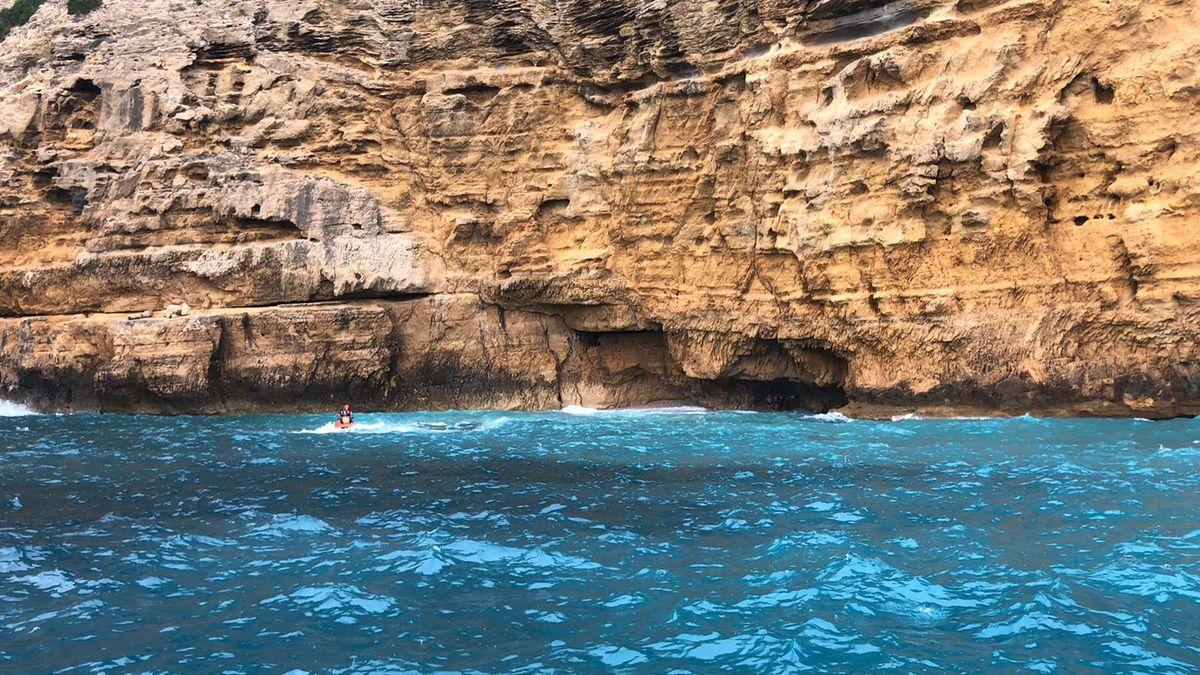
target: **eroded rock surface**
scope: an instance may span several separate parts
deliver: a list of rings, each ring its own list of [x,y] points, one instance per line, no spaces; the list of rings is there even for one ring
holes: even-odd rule
[[[1175,0],[1116,3],[1104,0],[761,0],[580,3],[236,0],[112,0],[78,18],[51,0],[0,46],[0,394],[52,407],[184,411],[315,408],[346,397],[376,407],[623,405],[693,401],[711,405],[945,411],[972,409],[1159,416],[1200,412],[1200,161],[1200,4]],[[128,315],[182,302],[194,309],[183,317],[128,320]]]

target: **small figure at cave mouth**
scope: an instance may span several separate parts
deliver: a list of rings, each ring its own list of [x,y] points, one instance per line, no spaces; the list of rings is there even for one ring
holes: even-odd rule
[[[353,414],[349,404],[345,404],[333,426],[340,429],[348,428],[353,425]]]

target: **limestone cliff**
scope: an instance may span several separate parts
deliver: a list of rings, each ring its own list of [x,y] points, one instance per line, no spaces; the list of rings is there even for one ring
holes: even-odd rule
[[[366,408],[623,406],[682,400],[713,405],[943,411],[968,409],[1160,416],[1200,412],[1200,115],[1200,5],[1189,0],[656,0],[569,1],[519,0],[106,0],[89,14],[70,15],[63,0],[48,0],[0,46],[0,395],[64,409],[207,411],[313,408],[348,396]],[[168,319],[160,310],[184,302],[193,312]]]

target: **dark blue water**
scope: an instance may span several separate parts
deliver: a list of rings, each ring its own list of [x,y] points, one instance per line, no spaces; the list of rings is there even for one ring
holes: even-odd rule
[[[221,672],[592,671],[622,666],[640,672],[934,670],[1188,672],[1200,665],[1200,425],[1193,421],[980,420],[849,422],[784,414],[571,414],[455,413],[365,416],[360,433],[296,433],[325,423],[318,417],[166,418],[85,415],[0,418],[0,672]]]

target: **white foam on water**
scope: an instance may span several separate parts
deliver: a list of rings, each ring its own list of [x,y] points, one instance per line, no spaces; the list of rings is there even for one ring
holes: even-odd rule
[[[807,416],[808,419],[840,423],[848,423],[854,421],[853,419],[837,411],[830,411],[832,412],[821,413]]]
[[[539,548],[528,549],[497,544],[486,541],[466,539],[458,539],[442,546],[434,547],[437,551],[443,553],[460,562],[480,564],[500,563],[531,567],[586,569],[598,569],[600,564],[578,557],[555,552],[549,552]]]
[[[286,595],[277,595],[260,601],[259,605],[270,605],[278,603],[286,603],[304,607],[308,611],[332,618],[339,623],[351,625],[357,623],[357,617],[390,613],[395,609],[396,602],[393,598],[370,593],[357,586],[348,584],[327,584],[318,586],[306,586]]]
[[[26,406],[13,402],[0,399],[0,417],[11,417],[30,416],[39,414]]]
[[[1190,447],[1169,448],[1160,444],[1158,449],[1154,454],[1157,456],[1192,456],[1200,454],[1200,448]]]
[[[381,422],[356,422],[352,426],[345,428],[336,427],[332,421],[315,428],[301,430],[294,433],[309,434],[338,434],[371,433],[410,433],[418,429],[412,424],[393,424]]]
[[[300,533],[318,533],[332,531],[332,527],[322,520],[308,515],[282,514],[275,514],[270,523],[256,528],[252,534],[275,537],[285,537]]]
[[[371,422],[356,422],[348,428],[338,428],[331,421],[314,429],[305,429],[294,432],[304,434],[430,434],[462,432],[486,431],[495,429],[510,421],[506,416],[477,422],[464,421],[458,422],[423,422],[405,423],[381,421]]]
[[[648,662],[648,658],[642,653],[625,647],[610,645],[603,645],[587,651],[589,655],[598,659],[604,665],[611,668],[623,667]]]
[[[572,404],[563,407],[559,412],[566,414],[586,416],[599,414],[618,415],[642,415],[665,414],[701,414],[711,412],[707,409],[699,406],[676,406],[600,409],[579,405]]]
[[[924,419],[914,413],[907,413],[899,415],[894,415],[889,419],[894,422],[902,421],[915,420],[919,420]]]
[[[9,581],[27,584],[43,591],[47,591],[56,596],[69,592],[76,588],[78,584],[63,571],[55,569],[31,575],[9,577]]]
[[[562,408],[560,412],[572,415],[592,415],[601,412],[599,409],[578,405],[571,404],[573,405],[568,405]]]
[[[499,418],[490,419],[483,422],[478,425],[478,430],[492,430],[501,427],[511,420],[507,417],[497,417]]]
[[[23,557],[21,551],[13,547],[0,547],[0,573],[9,573],[27,571],[34,568],[30,565],[23,561]]]

